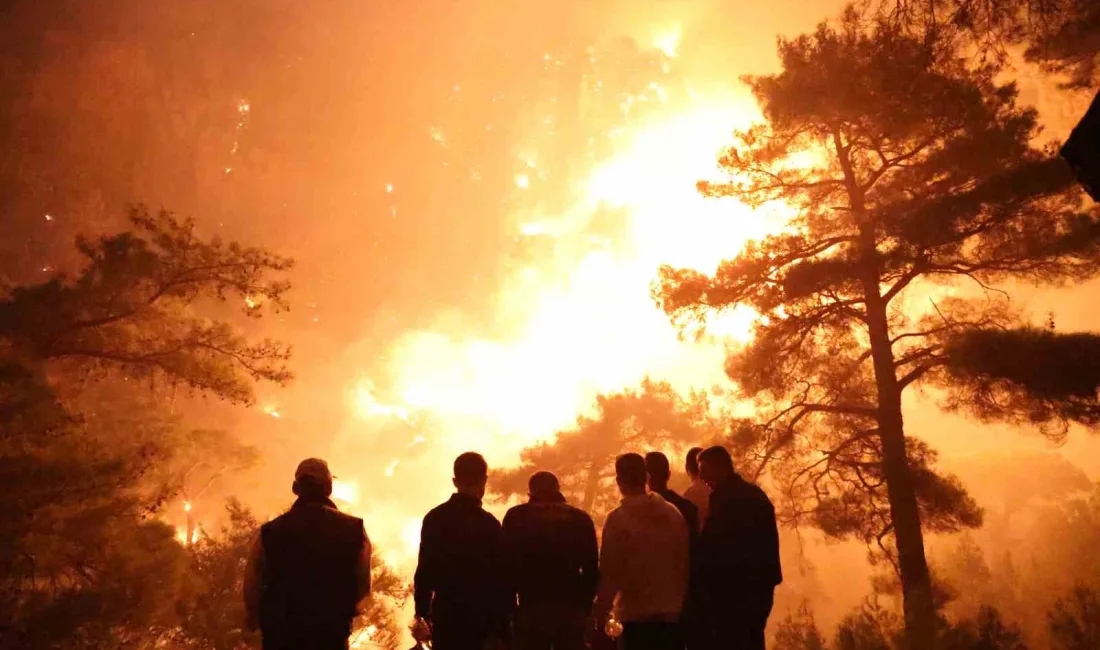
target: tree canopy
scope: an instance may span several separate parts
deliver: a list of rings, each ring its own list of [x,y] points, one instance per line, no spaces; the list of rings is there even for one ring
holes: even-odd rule
[[[1065,86],[1072,88],[1091,88],[1100,77],[1100,8],[1091,0],[875,0],[869,3],[876,7],[879,16],[913,33],[935,38],[959,38],[983,55],[1002,55],[1009,47],[1022,45],[1026,59],[1040,65],[1047,71],[1063,76]]]
[[[273,341],[252,342],[238,327],[272,309],[286,309],[287,282],[271,276],[289,270],[290,261],[260,249],[198,238],[191,221],[133,211],[130,230],[95,240],[76,241],[85,263],[73,278],[59,274],[40,284],[5,287],[0,300],[0,499],[5,515],[0,532],[0,628],[21,647],[119,647],[156,638],[187,639],[186,647],[231,648],[238,644],[215,640],[211,629],[181,631],[180,602],[206,578],[191,565],[206,557],[189,545],[200,539],[189,526],[182,545],[177,531],[163,520],[162,507],[188,491],[201,492],[228,467],[244,468],[254,461],[256,451],[225,431],[190,428],[172,409],[176,385],[235,403],[250,403],[254,381],[284,383],[292,377],[286,367],[290,348]],[[237,303],[244,314],[235,321],[225,305]],[[208,543],[227,553],[232,541]]]
[[[284,298],[290,283],[268,277],[291,268],[292,262],[263,250],[197,238],[192,220],[181,220],[166,212],[153,216],[136,209],[130,214],[132,230],[93,241],[78,239],[77,246],[87,263],[73,280],[60,275],[40,284],[14,287],[0,303],[0,336],[21,354],[45,361],[64,361],[90,372],[110,368],[137,378],[163,378],[234,402],[247,403],[252,399],[251,382],[260,379],[284,384],[292,376],[285,366],[290,347],[268,340],[252,343],[240,335],[229,321],[203,318],[193,309],[204,301],[224,302],[234,298],[245,315],[257,319],[267,310],[288,308]]]
[[[654,287],[655,299],[680,327],[704,327],[709,313],[743,304],[760,314],[752,341],[732,355],[726,369],[744,397],[754,400],[762,416],[739,440],[761,464],[797,467],[775,473],[788,480],[787,492],[829,506],[851,496],[851,486],[885,488],[890,517],[881,520],[876,537],[892,536],[905,597],[907,630],[915,647],[931,647],[935,616],[921,524],[951,528],[978,523],[973,504],[950,477],[930,478],[928,446],[906,439],[901,412],[901,392],[920,383],[964,387],[960,372],[974,381],[996,370],[964,360],[966,334],[1018,330],[1027,324],[993,286],[1009,280],[1059,284],[1095,277],[1099,270],[1100,217],[1084,205],[1068,169],[1032,145],[1039,131],[1034,109],[1017,106],[1015,85],[998,82],[995,64],[975,65],[946,43],[914,37],[888,20],[871,21],[851,8],[836,25],[822,25],[812,34],[779,41],[781,73],[747,78],[767,121],[740,133],[718,159],[728,181],[698,183],[706,197],[733,197],[753,207],[780,201],[797,211],[785,232],[750,244],[711,275],[664,266]],[[1057,407],[1027,411],[1044,422],[1064,416],[1090,423],[1070,401],[1096,404],[1096,398],[1055,390],[1039,396],[1016,376],[1012,382],[986,380],[982,386],[999,393],[976,406],[989,408],[983,415],[1011,416],[1023,402],[1004,405],[1005,390],[1032,405],[1042,401]],[[949,506],[946,512],[927,507],[932,503]]]

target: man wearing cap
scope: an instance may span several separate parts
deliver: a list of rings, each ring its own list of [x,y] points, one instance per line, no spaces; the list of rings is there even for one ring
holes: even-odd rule
[[[454,485],[457,491],[446,502],[430,511],[423,520],[418,562],[414,578],[414,594],[416,623],[413,630],[415,639],[421,642],[431,640],[434,650],[480,650],[505,646],[510,635],[510,620],[513,607],[509,599],[504,563],[501,525],[496,518],[481,507],[489,472],[485,459],[477,453],[469,452],[460,455],[454,462]]]
[[[264,650],[346,650],[353,620],[361,602],[369,595],[371,584],[370,570],[371,548],[362,520],[339,512],[330,498],[333,477],[325,460],[307,459],[298,465],[292,489],[297,499],[288,512],[264,524],[253,547],[245,577],[244,592],[248,628],[261,631]]]
[[[516,650],[585,650],[586,625],[598,584],[598,545],[593,519],[583,511],[567,504],[556,476],[541,470],[529,478],[529,502],[510,508],[502,522],[511,587],[518,599],[518,608],[515,618]]]

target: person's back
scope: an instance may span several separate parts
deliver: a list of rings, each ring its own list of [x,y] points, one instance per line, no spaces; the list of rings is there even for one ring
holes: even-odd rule
[[[299,497],[288,512],[264,524],[254,545],[245,580],[245,597],[249,628],[260,628],[265,650],[345,649],[359,603],[370,591],[370,545],[361,519],[340,513],[328,497],[331,492],[331,475],[323,461],[310,459],[300,465],[295,477],[294,491]]]
[[[746,481],[734,471],[729,453],[719,447],[711,447],[700,456],[702,476],[713,489],[710,499],[710,512],[697,544],[693,564],[693,602],[699,604],[713,642],[749,650],[763,650],[765,627],[773,605],[774,588],[782,582],[778,534],[774,506],[761,488]]]
[[[510,508],[502,523],[511,584],[519,601],[515,629],[517,646],[521,650],[536,648],[571,650],[584,648],[585,620],[590,612],[598,581],[598,549],[594,523],[585,512],[567,504],[561,495],[556,477],[548,472],[537,472],[530,480],[530,502]]]
[[[520,603],[566,602],[590,606],[595,593],[598,577],[598,552],[594,525],[591,518],[583,511],[565,503],[528,503],[516,506],[509,510],[503,523],[506,544],[514,561],[511,566],[513,583]]]
[[[668,614],[669,620],[678,620],[686,591],[688,574],[688,542],[687,525],[675,507],[654,493],[623,498],[622,504],[609,514],[604,529],[605,544],[613,544],[624,552],[614,556],[615,567],[603,566],[602,572],[617,571],[621,579],[620,606],[624,620],[630,620],[635,613],[639,619],[661,618]]]
[[[481,507],[488,470],[483,459],[477,454],[462,454],[455,464],[455,483],[459,491],[446,502],[430,511],[423,520],[418,566],[414,578],[414,598],[417,619],[430,622],[430,637],[436,650],[480,648],[489,640],[506,638],[509,613],[508,592],[504,576],[502,528],[494,516]]]
[[[329,503],[299,500],[287,513],[263,525],[261,531],[265,556],[265,585],[261,608],[261,624],[265,638],[284,638],[296,642],[287,647],[321,647],[315,640],[329,638],[347,638],[358,601],[356,567],[365,541],[362,520],[336,511]]]
[[[778,553],[778,537],[774,507],[764,492],[757,486],[735,475],[712,493],[710,499],[711,511],[698,543],[698,549],[706,582],[716,585],[726,584],[727,589],[740,585],[750,588],[772,589],[782,582],[782,575]]]
[[[418,582],[425,587],[429,582],[432,586],[433,609],[448,608],[461,608],[469,615],[481,615],[489,593],[496,590],[492,578],[500,572],[497,563],[501,560],[500,525],[493,515],[482,509],[480,503],[459,493],[426,514],[422,527],[421,561],[418,567]]]
[[[623,624],[623,646],[625,650],[640,648],[668,649],[683,648],[680,621],[688,584],[688,526],[677,509],[658,495],[646,492],[646,466],[643,458],[636,454],[625,454],[616,461],[617,479],[623,498],[620,506],[610,513],[604,526],[600,560],[601,579],[596,608],[599,623],[610,610],[617,597],[618,614]]]

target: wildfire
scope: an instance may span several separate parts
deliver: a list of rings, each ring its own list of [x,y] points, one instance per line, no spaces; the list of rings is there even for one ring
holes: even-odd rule
[[[406,337],[395,352],[396,394],[403,398],[399,405],[378,402],[367,383],[359,389],[355,408],[362,417],[385,416],[407,419],[409,408],[433,412],[452,422],[465,420],[480,426],[449,438],[456,446],[496,448],[499,434],[514,438],[499,455],[505,459],[519,447],[544,438],[588,408],[595,393],[636,384],[647,373],[680,380],[685,385],[702,385],[720,378],[722,352],[709,349],[703,363],[699,347],[684,344],[653,303],[648,290],[661,263],[711,272],[749,240],[775,231],[780,215],[760,214],[734,202],[706,200],[695,191],[695,180],[714,176],[716,153],[733,127],[746,121],[743,106],[721,105],[684,113],[641,130],[632,143],[589,175],[585,200],[563,219],[544,218],[519,227],[524,236],[556,236],[561,246],[579,246],[579,229],[568,220],[606,208],[622,210],[630,217],[626,228],[609,249],[583,251],[569,268],[530,267],[517,275],[499,297],[515,322],[514,335],[501,339],[461,338],[442,332],[419,332]],[[755,314],[735,311],[711,325],[710,331],[724,339],[746,340]]]
[[[372,385],[368,382],[362,382],[355,390],[355,408],[360,417],[369,418],[378,416],[385,417],[391,417],[407,421],[409,417],[409,408],[402,406],[398,406],[381,403],[374,397]]]
[[[194,527],[188,536],[188,529],[186,526],[176,527],[176,533],[175,537],[176,541],[185,546],[189,546],[196,543],[199,539],[202,531],[197,527]]]
[[[674,57],[677,55],[682,33],[682,27],[678,22],[663,29],[656,31],[653,37],[653,46],[669,57]]]
[[[332,499],[351,505],[358,503],[359,491],[358,485],[354,482],[339,480],[334,480],[332,488]]]
[[[192,506],[191,502],[185,500],[184,504],[184,508],[185,512],[191,512],[192,510]]]
[[[372,624],[364,628],[354,636],[349,646],[353,650],[355,649],[374,646],[373,639],[378,631],[378,627]]]
[[[636,387],[645,376],[667,381],[683,390],[709,387],[726,380],[723,368],[726,346],[749,340],[756,313],[736,309],[707,323],[707,337],[700,341],[684,340],[654,303],[650,291],[660,266],[666,264],[711,273],[750,241],[784,229],[791,214],[778,207],[754,211],[736,201],[704,199],[696,190],[698,180],[719,178],[716,160],[736,129],[746,127],[760,115],[749,96],[706,96],[680,87],[657,74],[624,100],[619,119],[600,120],[607,132],[587,134],[611,152],[575,151],[573,165],[557,166],[562,146],[553,128],[535,129],[511,152],[516,167],[500,189],[502,196],[521,189],[511,219],[516,239],[549,244],[516,264],[513,271],[498,287],[491,331],[472,332],[442,318],[438,327],[408,332],[387,351],[381,368],[372,361],[371,375],[357,377],[349,392],[348,449],[378,450],[356,474],[358,482],[334,485],[334,496],[369,522],[369,532],[389,565],[408,570],[416,555],[421,517],[452,490],[450,466],[457,453],[480,450],[494,469],[514,464],[521,449],[548,439],[591,409],[596,395]],[[666,25],[649,33],[649,44],[667,59],[680,55],[681,24]],[[567,205],[545,201],[544,192],[571,192]],[[428,135],[443,148],[450,147],[440,128],[432,126]],[[529,124],[550,124],[540,108],[532,108]],[[416,481],[384,482],[400,469]],[[369,502],[358,500],[360,484],[372,494]],[[600,93],[603,82],[595,77],[589,81]],[[556,177],[564,168],[571,178]],[[665,60],[660,75],[669,71]]]

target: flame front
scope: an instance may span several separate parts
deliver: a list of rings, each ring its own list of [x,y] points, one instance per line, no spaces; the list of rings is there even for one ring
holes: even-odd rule
[[[686,343],[653,301],[649,290],[662,263],[711,273],[749,241],[782,229],[788,216],[781,211],[755,211],[735,202],[703,199],[696,191],[697,180],[716,177],[716,157],[734,129],[744,127],[757,116],[751,102],[728,97],[713,99],[695,97],[646,121],[631,124],[615,151],[570,185],[583,188],[576,202],[560,213],[532,209],[516,215],[516,237],[553,243],[554,253],[520,265],[497,296],[497,333],[478,335],[446,327],[407,333],[387,355],[386,382],[360,376],[349,395],[355,422],[347,427],[343,443],[372,454],[381,448],[371,470],[352,466],[341,473],[380,493],[368,503],[356,503],[352,509],[367,520],[387,562],[406,569],[415,558],[421,516],[451,491],[450,463],[458,453],[477,449],[496,467],[515,463],[519,449],[549,438],[591,408],[595,395],[636,386],[646,376],[666,380],[681,388],[707,387],[723,380],[724,345],[749,339],[754,313],[736,309],[707,327],[713,337],[701,343]],[[533,182],[538,141],[517,152],[513,192],[538,192]],[[601,213],[622,216],[615,231],[595,227]],[[679,37],[677,30],[661,39],[661,50],[674,53]],[[664,88],[654,82],[645,90],[664,103]],[[403,427],[411,441],[398,444],[394,427]],[[433,128],[431,136],[443,145],[443,134]]]

